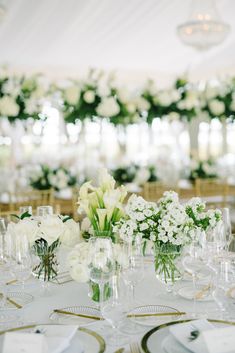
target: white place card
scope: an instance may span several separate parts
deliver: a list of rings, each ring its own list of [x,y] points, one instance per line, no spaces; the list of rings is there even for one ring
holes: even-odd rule
[[[47,343],[43,334],[27,333],[11,332],[7,332],[4,337],[3,349],[3,353],[47,353],[48,351]]]
[[[231,353],[235,352],[235,326],[232,326],[228,327],[221,328],[205,331],[202,332],[202,335],[206,343],[207,347],[209,353]]]

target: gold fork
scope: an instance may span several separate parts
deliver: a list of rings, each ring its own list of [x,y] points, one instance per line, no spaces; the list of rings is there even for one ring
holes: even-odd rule
[[[132,342],[131,344],[130,342],[130,347],[131,353],[142,353],[139,345],[138,342]]]

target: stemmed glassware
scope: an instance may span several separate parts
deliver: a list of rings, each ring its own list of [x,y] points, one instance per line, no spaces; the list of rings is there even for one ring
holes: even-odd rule
[[[235,277],[232,268],[230,260],[225,258],[219,263],[218,268],[217,275],[215,278],[214,289],[212,293],[214,299],[219,309],[220,313],[221,319],[229,319],[235,314],[233,306],[234,306],[235,290]]]
[[[128,299],[129,299],[128,304],[129,308],[127,309],[131,310],[136,304],[135,288],[138,283],[142,281],[144,274],[144,267],[143,256],[141,250],[141,244],[137,241],[135,242],[126,244],[127,254],[127,264],[122,269],[122,277],[125,284],[130,288],[131,292]]]
[[[107,301],[103,304],[101,312],[103,317],[107,322],[111,324],[113,331],[108,338],[108,343],[111,345],[118,346],[128,344],[129,338],[121,333],[120,333],[119,329],[125,319],[126,315],[124,307],[124,297],[121,290],[120,279],[118,275],[114,275],[110,281],[110,296]]]
[[[121,277],[123,281],[127,288],[128,297],[127,304],[127,313],[136,307],[137,302],[136,304],[135,288],[137,284],[141,282],[144,276],[144,264],[142,250],[140,241],[136,240],[135,242],[123,244],[124,259],[126,256],[126,261],[124,261],[124,265],[121,269]],[[143,331],[143,328],[135,323],[127,319],[121,328],[122,332],[130,334],[136,334]]]
[[[90,251],[89,255],[91,259],[90,268],[89,267],[90,273],[90,280],[99,285],[99,295],[100,309],[102,312],[102,307],[104,300],[104,290],[105,286],[113,276],[115,268],[114,257],[113,255],[112,242],[110,238],[106,237],[98,236],[100,237],[93,237],[89,239],[90,247]]]
[[[196,299],[197,291],[197,280],[198,276],[202,270],[203,266],[204,267],[202,255],[202,248],[198,238],[197,237],[191,244],[188,249],[188,251],[185,255],[182,261],[182,263],[186,271],[192,276],[193,286],[193,311],[192,315],[193,317],[197,317],[197,306],[196,302],[197,298]],[[198,233],[197,236],[198,237]]]
[[[40,217],[44,217],[49,215],[53,215],[53,207],[48,205],[44,206],[38,206],[37,209],[37,216]]]
[[[21,206],[19,209],[20,215],[25,214],[26,212],[31,215],[33,214],[32,207],[33,206]]]
[[[225,250],[227,251],[229,250],[229,246],[231,242],[232,238],[232,231],[231,226],[230,213],[228,208],[224,208],[221,210],[222,214],[222,229],[225,245]]]

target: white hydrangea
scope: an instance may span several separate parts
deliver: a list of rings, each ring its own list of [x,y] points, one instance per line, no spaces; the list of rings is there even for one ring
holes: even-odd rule
[[[80,97],[80,87],[79,89],[78,85],[74,85],[69,87],[64,91],[64,98],[67,103],[72,105],[76,105],[77,104]]]
[[[95,99],[95,92],[92,90],[88,90],[83,94],[83,98],[86,103],[90,104],[94,103]]]

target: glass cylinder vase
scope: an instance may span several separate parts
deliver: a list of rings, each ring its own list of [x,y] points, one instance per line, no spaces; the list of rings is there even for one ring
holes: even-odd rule
[[[172,292],[173,287],[174,283],[182,278],[181,259],[182,247],[176,245],[164,243],[162,244],[155,244],[155,272],[157,279],[165,285],[168,292]]]

